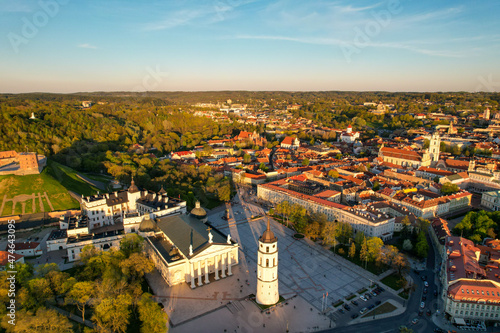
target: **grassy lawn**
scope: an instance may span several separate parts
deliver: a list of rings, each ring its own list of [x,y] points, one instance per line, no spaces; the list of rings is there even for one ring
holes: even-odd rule
[[[398,294],[398,295],[403,298],[406,299],[410,298],[409,297],[409,295],[407,291],[403,291]]]
[[[34,192],[37,196],[35,202],[35,212],[40,212],[40,206],[38,194],[46,192],[55,210],[61,210],[78,208],[80,204],[68,194],[68,189],[79,194],[90,195],[96,193],[97,189],[77,178],[75,171],[50,160],[40,175],[30,175],[20,176],[14,175],[0,176],[0,201],[6,194],[9,199],[19,195],[30,195]],[[3,210],[2,215],[12,215],[12,202],[6,202]],[[26,208],[25,213],[32,213],[32,199],[26,201]],[[16,205],[16,213],[22,213],[22,206],[19,201]],[[42,199],[45,211],[51,210],[44,197]]]
[[[394,305],[388,302],[386,302],[377,307],[371,311],[362,316],[362,318],[368,317],[381,314],[388,313],[389,313],[395,310],[396,308]]]
[[[390,275],[381,280],[382,283],[395,290],[398,290],[406,285],[406,281],[401,281],[401,277],[398,274],[394,273]]]
[[[76,171],[66,166],[60,164],[56,162],[49,160],[48,162],[47,171],[52,177],[56,179],[68,190],[81,194],[88,196],[97,193],[98,189],[82,180],[78,177]]]

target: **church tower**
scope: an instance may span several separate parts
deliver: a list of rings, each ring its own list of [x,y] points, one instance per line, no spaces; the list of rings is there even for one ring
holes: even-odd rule
[[[256,302],[263,305],[271,305],[275,304],[279,301],[278,280],[278,254],[277,239],[270,228],[270,222],[268,217],[267,224],[267,228],[259,239],[258,261],[257,272],[257,285]]]
[[[441,144],[440,138],[438,133],[434,133],[431,137],[429,145],[429,151],[432,159],[431,163],[436,163],[439,161],[440,147],[440,142]]]

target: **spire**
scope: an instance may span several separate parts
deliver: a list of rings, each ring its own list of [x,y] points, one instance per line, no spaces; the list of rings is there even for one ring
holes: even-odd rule
[[[271,230],[270,225],[270,221],[268,216],[267,221],[267,228],[264,232],[262,236],[260,237],[259,241],[265,243],[273,243],[277,241],[277,239],[274,234]]]

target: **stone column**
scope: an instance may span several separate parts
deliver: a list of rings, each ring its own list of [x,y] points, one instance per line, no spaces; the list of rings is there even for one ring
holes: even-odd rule
[[[194,263],[192,262],[190,262],[190,267],[191,287],[193,290],[196,287],[195,280],[196,279],[194,275]]]
[[[206,259],[204,260],[205,272],[205,284],[206,284],[210,283],[208,277],[208,269],[209,271],[208,263],[208,259]]]
[[[219,264],[218,257],[217,255],[215,256],[214,257],[215,273],[215,280],[219,280],[219,275],[218,277],[219,271],[218,273],[219,268]]]
[[[221,255],[221,260],[222,268],[221,277],[224,278],[226,277],[226,272],[225,274],[226,266],[224,259],[224,255]]]
[[[202,286],[203,285],[202,281],[201,266],[201,261],[198,261],[198,286]]]
[[[231,252],[228,252],[227,254],[228,270],[228,276],[231,276],[232,275],[231,266]]]

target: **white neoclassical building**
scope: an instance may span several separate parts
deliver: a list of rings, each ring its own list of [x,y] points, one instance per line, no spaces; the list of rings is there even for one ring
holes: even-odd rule
[[[271,305],[276,304],[279,300],[278,277],[278,252],[277,239],[274,234],[270,229],[270,223],[268,218],[267,224],[267,228],[259,239],[257,275],[257,285],[256,302],[263,305]]]
[[[146,250],[149,256],[154,262],[156,267],[169,286],[187,282],[193,289],[203,285],[232,275],[232,267],[239,263],[238,252],[238,244],[231,239],[230,235],[226,235],[204,223],[205,215],[198,206],[188,215],[176,215],[161,217],[151,221],[148,229],[150,233],[146,240]]]

